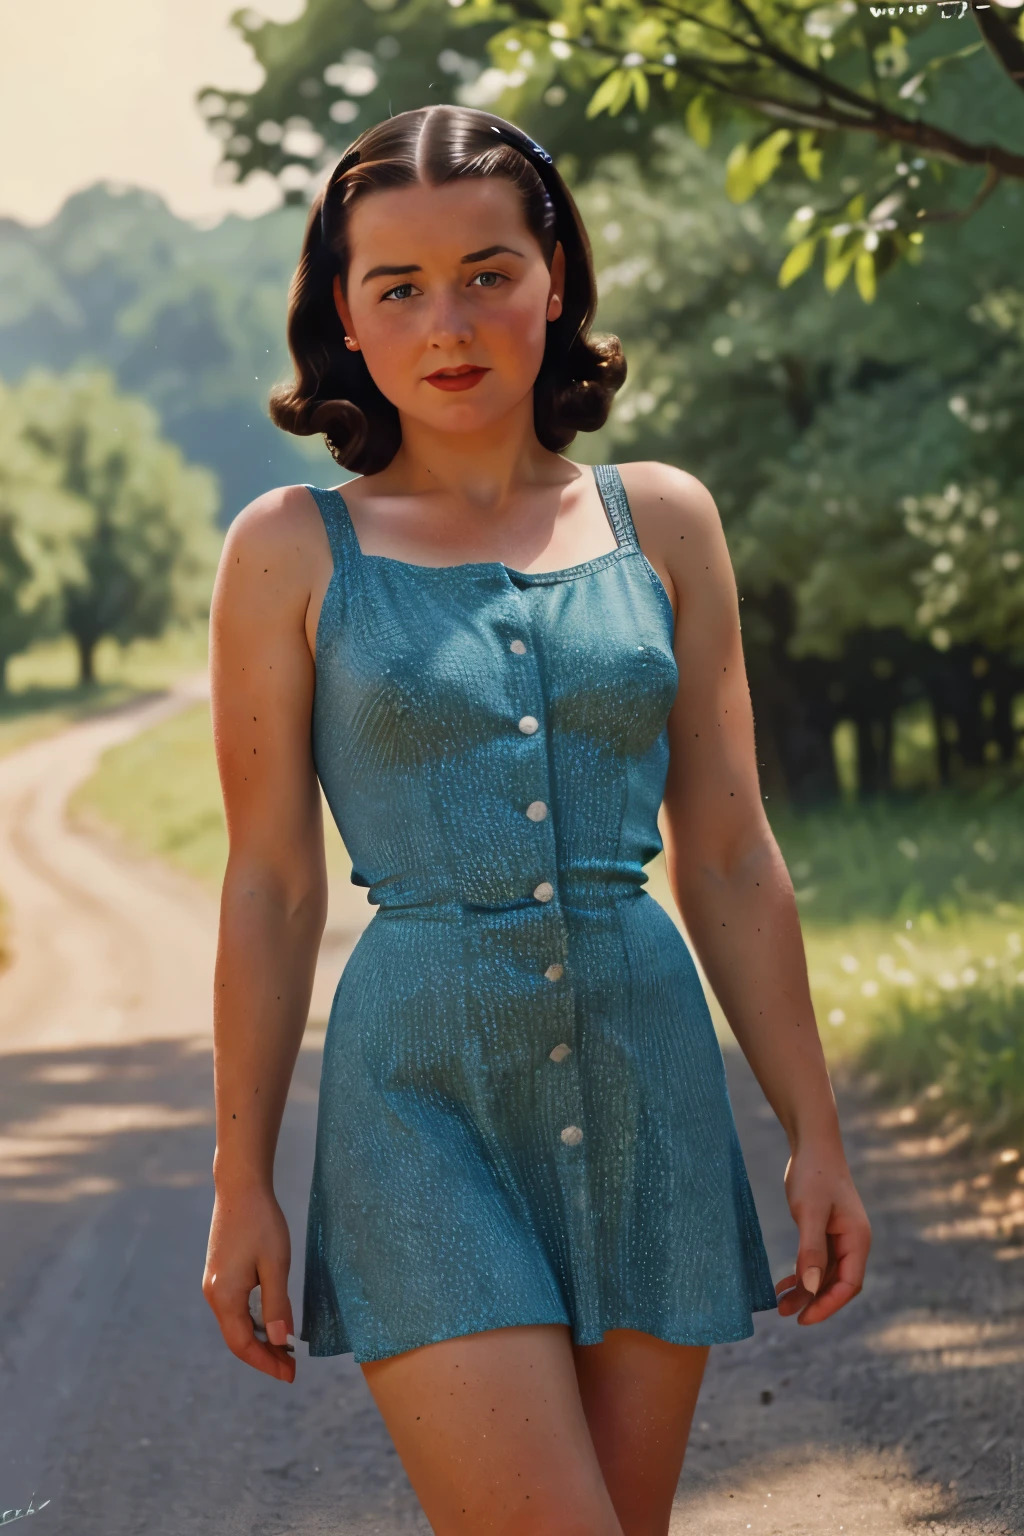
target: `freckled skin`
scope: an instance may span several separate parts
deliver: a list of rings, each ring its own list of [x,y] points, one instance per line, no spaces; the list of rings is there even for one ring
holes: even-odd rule
[[[211,610],[211,704],[229,839],[215,975],[214,1060],[217,1109],[216,1196],[203,1287],[230,1351],[256,1369],[291,1383],[290,1237],[273,1188],[274,1153],[288,1088],[306,1021],[327,901],[321,799],[310,750],[316,628],[333,561],[322,520],[308,492],[296,485],[269,492],[239,513],[228,528]],[[557,570],[607,552],[614,543],[591,476],[540,445],[533,430],[533,389],[549,321],[559,312],[564,275],[559,252],[549,271],[508,183],[468,181],[374,193],[354,210],[349,284],[334,300],[373,377],[399,410],[403,445],[385,471],[347,483],[346,496],[362,552],[431,566],[496,559],[522,570]],[[668,723],[671,754],[665,794],[666,853],[672,888],[696,952],[792,1147],[786,1189],[801,1238],[795,1273],[821,1268],[817,1294],[789,1276],[779,1310],[807,1324],[824,1320],[858,1293],[871,1239],[847,1166],[811,1005],[792,885],[763,811],[732,569],[714,500],[695,477],[660,463],[620,465],[641,547],[664,586],[673,612],[679,685]],[[561,1325],[482,1332],[365,1365],[363,1371],[434,1531],[522,1534],[542,1528],[592,1536],[664,1536],[708,1350],[612,1329],[601,1344],[575,1348]],[[488,369],[472,389],[449,393],[427,383],[430,371],[465,362]],[[380,261],[419,265],[411,285],[361,277]],[[254,1338],[248,1292],[260,1280],[269,1342]],[[500,241],[520,254],[464,267],[459,257]]]

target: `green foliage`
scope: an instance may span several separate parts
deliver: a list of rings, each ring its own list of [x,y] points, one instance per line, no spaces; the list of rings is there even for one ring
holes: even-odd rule
[[[1019,900],[1024,869],[1024,799],[1020,790],[996,790],[970,796],[938,790],[922,797],[797,814],[773,811],[772,825],[797,887],[804,921],[815,926],[844,925],[865,921],[938,922],[951,931],[968,913],[994,913]]]
[[[752,146],[742,141],[734,146],[727,158],[725,188],[728,196],[735,202],[745,202],[772,177],[780,164],[783,152],[793,139],[792,131],[778,128]]]
[[[30,374],[16,390],[9,391],[19,438],[43,465],[42,491],[56,492],[69,510],[63,542],[64,565],[48,578],[60,610],[60,624],[74,636],[80,652],[83,681],[91,681],[93,651],[99,638],[109,635],[123,644],[137,637],[159,635],[172,620],[185,620],[206,611],[221,539],[216,534],[217,487],[210,472],[185,463],[179,449],[161,438],[155,413],[141,401],[118,394],[108,373],[84,372],[59,378],[40,371]]]
[[[1017,953],[989,969],[981,958],[940,976],[940,984],[898,999],[870,1036],[861,1054],[864,1066],[877,1073],[890,1093],[918,1096],[919,1117],[932,1122],[946,1116],[975,1125],[979,1142],[991,1144],[1024,1134],[1024,972],[1018,944]]]
[[[253,94],[208,87],[199,94],[200,109],[224,145],[225,165],[240,178],[262,169],[278,177],[287,200],[302,202],[321,164],[336,159],[345,145],[365,127],[401,110],[450,99],[454,90],[481,80],[487,61],[486,42],[501,27],[498,19],[481,17],[471,5],[455,9],[443,0],[399,0],[395,3],[367,3],[362,0],[310,0],[300,17],[288,23],[268,22],[251,10],[237,12],[232,21],[265,71],[264,82]],[[492,77],[479,83],[483,92],[501,93],[506,81]]]
[[[303,215],[299,208],[282,208],[257,219],[227,217],[214,228],[199,228],[174,216],[155,194],[100,185],[71,197],[49,224],[30,228],[0,220],[0,375],[11,384],[38,366],[60,374],[83,365],[108,367],[122,389],[142,397],[159,412],[163,431],[191,461],[207,464],[219,477],[225,519],[270,485],[316,480],[337,470],[320,441],[288,437],[269,422],[266,405],[269,387],[289,369],[285,332],[287,292],[302,241]]]
[[[0,384],[0,693],[5,690],[8,659],[36,640],[59,628],[61,617],[61,594],[64,584],[80,578],[83,567],[73,540],[83,527],[81,508],[60,484],[57,466],[26,434],[20,394]]]
[[[670,0],[622,0],[602,7],[580,0],[477,0],[467,8],[482,17],[513,17],[512,24],[489,41],[494,64],[505,69],[510,55],[527,63],[528,82],[510,89],[505,105],[526,113],[556,87],[594,119],[617,115],[632,100],[640,113],[684,122],[699,144],[710,143],[712,121],[729,129],[728,195],[743,202],[777,174],[823,182],[824,201],[811,214],[801,237],[834,241],[825,268],[826,284],[836,289],[853,270],[862,299],[874,298],[876,276],[902,258],[912,257],[925,223],[973,212],[1003,179],[1024,180],[1024,109],[1018,85],[1024,65],[1024,35],[1015,18],[990,7],[974,14],[988,47],[945,24],[936,6],[909,11],[901,28],[847,1],[792,6],[782,0],[698,0],[682,9]],[[852,218],[837,217],[835,192],[849,149],[870,134],[871,149],[858,156],[857,191],[862,207]],[[803,254],[785,270],[791,282]],[[835,227],[851,223],[850,239]]]
[[[297,21],[275,25],[245,10],[234,19],[265,71],[264,83],[253,94],[206,89],[199,101],[225,147],[225,166],[241,178],[260,168],[278,176],[287,197],[298,200],[351,136],[387,113],[447,98],[496,107],[588,167],[615,143],[599,126],[636,108],[624,123],[641,152],[650,132],[666,121],[684,122],[698,144],[709,145],[714,125],[727,129],[733,151],[728,168],[730,195],[744,200],[777,174],[819,182],[824,196],[802,238],[837,239],[836,187],[853,144],[859,144],[857,187],[865,210],[856,219],[862,238],[826,263],[826,281],[838,287],[853,270],[862,299],[873,298],[876,276],[912,253],[928,222],[971,213],[1004,180],[1024,180],[1024,109],[1018,84],[1024,60],[1022,25],[996,8],[971,13],[988,46],[945,23],[936,6],[909,13],[900,27],[851,3],[789,5],[785,0],[698,0],[682,10],[671,0],[622,0],[600,6],[583,0],[367,0],[311,0]]]

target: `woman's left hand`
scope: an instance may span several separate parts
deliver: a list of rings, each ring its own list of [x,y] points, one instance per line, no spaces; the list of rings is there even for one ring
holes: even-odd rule
[[[812,1324],[825,1320],[854,1298],[861,1290],[871,1243],[871,1227],[841,1149],[811,1145],[798,1148],[791,1156],[784,1178],[788,1203],[799,1232],[799,1246],[795,1272],[781,1280],[776,1287],[779,1313],[784,1316],[798,1314],[799,1324]]]

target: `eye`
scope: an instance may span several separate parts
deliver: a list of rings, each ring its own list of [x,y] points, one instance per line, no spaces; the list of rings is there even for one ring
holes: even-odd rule
[[[491,288],[497,287],[507,280],[504,274],[493,271],[484,271],[475,275],[471,281],[474,283],[479,282],[481,286]]]
[[[410,297],[415,290],[415,285],[410,282],[404,282],[388,290],[380,296],[382,300],[393,299],[401,300]]]

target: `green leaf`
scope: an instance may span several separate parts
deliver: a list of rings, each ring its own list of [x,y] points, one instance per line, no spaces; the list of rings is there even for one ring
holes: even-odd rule
[[[781,267],[778,276],[778,283],[780,287],[786,288],[808,269],[814,257],[818,239],[811,237],[800,241],[790,250]]]
[[[848,275],[860,246],[859,241],[853,240],[847,248],[847,236],[829,236],[826,245],[826,252],[824,278],[826,288],[831,292],[838,290],[842,285]]]
[[[814,129],[800,132],[797,137],[798,157],[800,165],[808,179],[816,181],[821,179],[822,150],[816,146],[816,134]]]
[[[610,115],[616,115],[628,101],[632,89],[631,72],[620,69],[613,69],[604,79],[598,87],[586,108],[586,118],[593,118],[603,111],[608,111]]]
[[[857,255],[855,263],[855,281],[861,297],[865,303],[870,303],[874,300],[876,293],[876,274],[874,253],[862,247]]]
[[[726,191],[731,200],[738,203],[747,201],[759,187],[770,179],[778,165],[783,151],[794,137],[789,129],[780,129],[771,133],[751,150],[747,144],[737,144],[731,152],[726,163]]]
[[[702,93],[693,97],[687,107],[685,115],[686,128],[691,137],[700,147],[705,149],[709,147],[712,135],[712,123],[708,107],[708,97]]]
[[[649,103],[650,93],[649,81],[645,72],[642,68],[631,68],[630,73],[630,82],[635,100],[640,111],[645,111]]]

